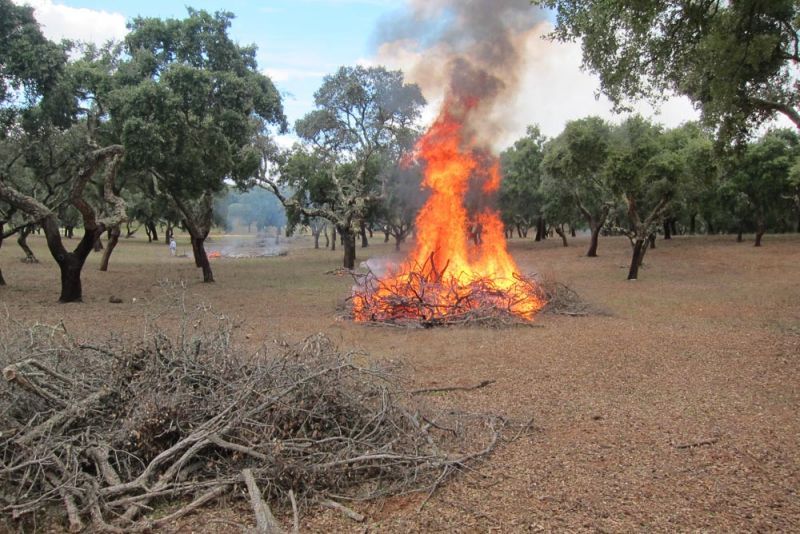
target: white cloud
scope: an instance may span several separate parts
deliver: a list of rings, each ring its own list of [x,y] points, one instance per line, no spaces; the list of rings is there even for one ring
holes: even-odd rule
[[[269,67],[263,70],[263,73],[271,78],[275,82],[285,82],[293,80],[320,78],[324,77],[328,73],[320,70],[312,70],[300,68],[273,68]]]
[[[70,39],[97,43],[101,44],[111,39],[121,40],[127,32],[125,16],[119,13],[85,8],[77,8],[53,2],[52,0],[13,0],[19,4],[27,4],[34,8],[34,14],[41,27],[45,36],[52,40]]]

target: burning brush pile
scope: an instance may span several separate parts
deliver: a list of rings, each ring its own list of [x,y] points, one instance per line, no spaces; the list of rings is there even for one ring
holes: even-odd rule
[[[431,195],[416,219],[416,245],[410,256],[399,268],[381,277],[370,273],[359,279],[352,299],[354,316],[357,321],[407,324],[416,323],[427,326],[448,324],[530,322],[545,303],[544,296],[533,279],[523,277],[507,250],[502,221],[491,203],[500,186],[500,162],[487,151],[470,145],[470,138],[465,128],[465,120],[475,103],[454,100],[447,102],[439,118],[417,145],[417,155],[426,165],[423,185],[431,189]]]
[[[412,82],[418,83],[428,99],[442,102],[438,117],[417,144],[414,156],[425,169],[423,185],[431,194],[415,220],[415,248],[402,264],[379,277],[372,273],[360,278],[351,298],[356,321],[428,326],[441,324],[531,322],[546,303],[546,294],[533,279],[523,277],[506,249],[503,227],[495,204],[501,177],[500,164],[495,154],[499,141],[518,117],[513,116],[513,105],[525,67],[526,47],[538,39],[536,28],[545,14],[531,7],[529,0],[479,0],[468,2],[456,0],[410,0],[402,17],[389,19],[379,33],[383,38],[378,51],[380,61],[401,67]]]
[[[0,530],[32,530],[60,516],[72,531],[130,532],[160,530],[184,515],[226,496],[249,495],[260,531],[273,531],[275,524],[269,505],[298,521],[298,512],[313,506],[331,507],[361,521],[364,517],[341,503],[412,491],[433,492],[447,477],[494,449],[502,424],[499,418],[433,411],[423,407],[389,367],[363,364],[364,355],[340,352],[325,336],[316,335],[295,346],[279,345],[248,355],[231,344],[232,324],[227,318],[192,310],[175,321],[175,336],[151,329],[133,348],[118,340],[95,345],[73,339],[62,327],[24,326],[7,321],[0,331],[0,358],[4,379],[0,389]],[[172,320],[162,313],[159,322]]]

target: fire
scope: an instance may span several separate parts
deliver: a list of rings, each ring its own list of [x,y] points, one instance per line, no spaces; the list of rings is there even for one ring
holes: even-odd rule
[[[431,195],[416,218],[416,245],[408,258],[393,272],[381,279],[369,276],[353,293],[354,316],[357,321],[418,321],[432,323],[443,322],[484,310],[497,311],[529,321],[544,304],[533,281],[521,277],[514,261],[507,251],[502,222],[497,211],[489,205],[467,207],[467,198],[476,196],[475,189],[479,185],[477,197],[485,201],[495,195],[500,185],[500,166],[497,158],[477,149],[465,131],[464,124],[451,105],[445,107],[437,120],[417,144],[417,156],[426,163],[423,185],[431,190]]]

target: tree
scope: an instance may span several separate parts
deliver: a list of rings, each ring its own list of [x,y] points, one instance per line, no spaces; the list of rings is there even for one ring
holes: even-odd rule
[[[82,61],[67,63],[67,45],[56,45],[43,37],[29,7],[18,7],[5,0],[0,0],[0,50],[2,59],[0,92],[3,120],[1,133],[3,161],[0,170],[0,199],[4,204],[3,211],[23,214],[26,219],[18,229],[36,223],[44,229],[49,249],[61,271],[61,302],[73,302],[82,300],[81,269],[99,234],[126,218],[125,203],[115,192],[115,176],[124,151],[121,145],[104,143],[101,125],[103,113],[92,78],[84,76]],[[84,237],[71,253],[62,244],[58,215],[67,202],[71,204],[83,217]],[[102,197],[106,202],[107,213],[103,216],[88,200],[87,187],[102,167],[106,175],[101,183]]]
[[[402,71],[388,71],[382,67],[357,67],[340,67],[335,74],[326,76],[321,87],[315,94],[316,109],[298,121],[295,126],[297,133],[311,149],[309,154],[318,170],[325,174],[330,186],[324,204],[320,205],[301,193],[306,187],[296,188],[294,196],[288,197],[279,189],[279,183],[299,182],[306,178],[297,174],[295,169],[278,166],[278,181],[270,173],[272,169],[265,164],[262,168],[260,184],[274,192],[290,212],[295,211],[311,218],[320,217],[329,220],[344,240],[344,268],[354,268],[356,256],[356,238],[367,218],[369,210],[385,196],[388,173],[374,172],[375,166],[382,162],[398,161],[400,156],[413,142],[417,136],[414,126],[425,102],[418,85],[404,83]],[[265,162],[271,154],[265,152]]]
[[[384,227],[387,237],[392,236],[395,241],[395,250],[400,250],[400,246],[412,232],[415,220],[427,197],[426,193],[422,190],[423,172],[418,164],[411,164],[392,167],[388,172],[392,174],[387,180],[387,193],[385,199],[380,208],[378,217]]]
[[[798,135],[790,130],[774,130],[767,133],[759,140],[749,144],[742,153],[730,158],[726,165],[726,179],[729,192],[737,201],[738,213],[751,220],[756,227],[755,246],[761,246],[762,237],[769,226],[774,226],[778,220],[788,216],[794,206],[791,200],[792,185],[790,179],[791,170],[798,152]]]
[[[636,280],[646,251],[646,244],[655,231],[675,192],[679,180],[685,171],[682,149],[684,136],[677,130],[664,134],[661,128],[638,116],[633,116],[613,129],[608,161],[604,167],[605,178],[610,187],[623,201],[627,218],[627,227],[619,224],[619,229],[625,232],[632,244],[632,256],[627,280]]]
[[[797,0],[701,0],[534,0],[534,3],[557,9],[556,26],[553,37],[563,41],[582,39],[584,65],[600,77],[602,91],[620,108],[629,100],[641,98],[659,99],[670,93],[686,95],[700,107],[706,122],[719,127],[723,138],[739,135],[780,113],[786,116],[800,129],[800,93],[796,73],[800,60],[800,20]]]
[[[539,189],[541,180],[541,164],[543,157],[543,147],[546,140],[537,126],[529,126],[525,136],[515,142],[513,146],[501,154],[501,166],[503,174],[500,191],[500,205],[503,218],[515,226],[520,237],[527,236],[528,229],[536,223],[537,229],[536,241],[543,239],[543,199]]]
[[[155,177],[159,188],[175,205],[190,236],[196,265],[202,269],[204,282],[213,282],[213,275],[204,246],[213,221],[213,195],[223,189],[227,179],[243,186],[257,173],[260,155],[255,146],[256,137],[270,124],[286,129],[280,96],[270,79],[258,71],[254,46],[243,47],[231,40],[227,33],[234,15],[228,12],[209,13],[189,8],[187,18],[180,20],[172,19],[136,18],[130,24],[130,31],[125,40],[125,48],[129,58],[119,64],[111,107],[112,125],[128,151],[132,166]]]
[[[604,120],[598,117],[588,117],[567,123],[562,133],[547,145],[543,159],[542,166],[545,176],[545,189],[552,195],[561,198],[569,196],[586,221],[591,233],[591,240],[587,253],[587,257],[596,257],[600,231],[605,224],[614,201],[612,190],[605,178],[603,170],[609,156],[611,128]]]

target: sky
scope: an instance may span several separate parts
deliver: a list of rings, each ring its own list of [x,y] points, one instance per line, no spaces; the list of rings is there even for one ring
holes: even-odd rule
[[[259,68],[270,77],[284,96],[285,110],[291,124],[313,109],[313,95],[325,76],[343,65],[373,65],[381,62],[376,44],[376,29],[380,21],[391,21],[405,0],[269,0],[255,1],[233,0],[195,0],[190,3],[192,7],[209,11],[226,10],[236,14],[229,34],[241,44],[257,44]],[[528,47],[522,88],[510,102],[515,120],[510,122],[495,144],[499,150],[524,134],[527,125],[537,123],[545,135],[557,136],[567,121],[593,114],[617,121],[606,98],[596,96],[599,83],[596,77],[581,70],[581,53],[579,44],[556,43],[543,38]],[[121,39],[126,34],[126,22],[137,16],[168,18],[185,16],[188,0],[176,2],[168,0],[13,0],[32,6],[46,36],[55,40],[66,38],[102,43],[108,39]],[[637,105],[637,111],[670,128],[699,116],[686,99],[674,98],[660,106],[660,114],[645,104]],[[537,30],[544,36],[550,28],[545,20]],[[424,116],[430,118],[436,114],[432,108]],[[404,68],[401,62],[389,67]]]

